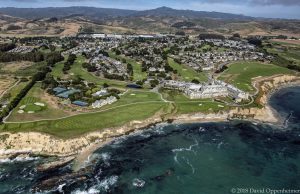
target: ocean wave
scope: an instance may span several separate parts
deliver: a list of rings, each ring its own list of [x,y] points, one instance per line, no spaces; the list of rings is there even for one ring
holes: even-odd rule
[[[205,132],[207,130],[203,127],[199,127],[198,131],[201,132]]]
[[[183,157],[183,158],[185,161],[187,165],[191,167],[193,175],[195,172],[195,168],[194,167],[187,158]]]
[[[57,191],[61,193],[63,193],[63,191],[64,193],[63,188],[66,184],[67,183],[64,183],[62,184],[57,187]]]
[[[145,183],[145,181],[141,179],[136,178],[134,179],[133,180],[132,185],[135,187],[141,187],[139,188],[144,187]]]
[[[112,176],[111,176],[101,181],[96,185],[92,188],[94,189],[98,189],[97,190],[108,192],[111,187],[112,186],[116,184],[118,180],[119,177],[115,175],[114,175]]]
[[[190,151],[194,152],[196,155],[196,153],[193,149],[193,147],[195,147],[199,145],[199,143],[195,138],[194,141],[195,143],[191,145],[187,148],[178,148],[172,149],[172,152],[177,152]]]
[[[217,148],[220,149],[223,144],[222,140],[218,145]]]
[[[32,161],[37,160],[40,158],[38,157],[17,157],[13,159],[5,158],[7,159],[0,159],[0,164],[3,163],[8,163],[21,162]]]
[[[98,194],[104,192],[108,192],[112,186],[116,184],[118,180],[118,176],[111,176],[107,178],[98,182],[97,180],[97,184],[91,187],[87,190],[83,190],[79,189],[76,190],[71,192],[71,194]]]
[[[99,190],[92,188],[90,188],[90,189],[86,191],[78,190],[75,191],[70,194],[98,194],[101,192]]]
[[[110,166],[109,159],[110,161],[111,157],[110,153],[104,152],[106,153],[102,153],[101,152],[100,157],[103,161],[106,166]]]

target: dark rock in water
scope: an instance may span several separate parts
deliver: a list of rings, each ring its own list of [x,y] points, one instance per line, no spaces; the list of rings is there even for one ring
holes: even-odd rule
[[[52,190],[59,187],[59,185],[70,183],[75,184],[73,183],[84,181],[88,179],[88,176],[84,174],[86,173],[83,171],[76,173],[65,174],[67,175],[53,177],[49,179],[44,180],[36,185],[33,190],[35,192],[40,192],[48,190]]]
[[[151,179],[151,180],[160,181],[166,177],[163,175],[158,175],[160,176],[156,176],[152,178]]]
[[[173,123],[174,121],[174,119],[167,119],[167,121],[165,122],[169,123]]]
[[[149,179],[151,180],[160,181],[167,177],[172,175],[174,171],[175,170],[171,168],[167,170],[164,174],[156,176],[152,178]]]
[[[51,162],[44,164],[41,165],[36,168],[38,172],[48,172],[56,169],[67,165],[72,162],[75,158],[76,157],[68,157],[57,161]]]

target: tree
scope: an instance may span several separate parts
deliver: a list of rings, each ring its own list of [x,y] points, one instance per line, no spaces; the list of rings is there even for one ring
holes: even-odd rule
[[[194,78],[191,82],[195,84],[199,84],[201,82],[199,80],[195,79]]]
[[[106,88],[110,87],[109,86],[107,83],[103,83],[103,87]]]
[[[241,37],[239,33],[234,33],[233,36],[235,38],[241,38]]]
[[[115,52],[116,54],[117,55],[121,55],[121,51],[118,49],[117,48]]]
[[[151,87],[153,87],[153,88],[157,86],[159,83],[160,82],[156,79],[152,80],[150,82]]]
[[[219,39],[223,40],[226,38],[222,35],[216,34],[200,34],[199,37],[199,39],[203,40],[208,39]]]
[[[128,75],[133,76],[133,67],[129,62],[127,65],[127,71]]]
[[[261,47],[262,45],[262,40],[256,37],[251,37],[249,38],[248,39],[248,43],[252,44],[256,46]]]
[[[180,36],[185,36],[186,35],[184,31],[178,31],[174,34]]]

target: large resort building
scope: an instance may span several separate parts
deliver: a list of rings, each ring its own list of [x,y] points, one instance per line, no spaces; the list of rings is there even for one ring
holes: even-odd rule
[[[236,101],[246,100],[249,98],[249,94],[229,84],[219,80],[213,80],[208,84],[196,84],[192,83],[169,80],[170,81],[165,81],[161,84],[164,88],[177,90],[182,92],[186,95],[191,99],[202,99],[207,98],[224,97],[228,96],[232,97],[236,99]]]

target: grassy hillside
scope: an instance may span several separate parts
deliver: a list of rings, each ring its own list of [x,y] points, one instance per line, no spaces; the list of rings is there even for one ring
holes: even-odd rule
[[[251,84],[251,80],[256,77],[263,76],[270,76],[278,74],[289,74],[293,73],[292,71],[286,68],[277,66],[276,65],[260,63],[256,62],[238,62],[230,65],[229,64],[229,68],[220,75],[219,79],[223,80],[234,85],[240,89],[249,92],[254,91],[254,89]]]
[[[178,74],[179,76],[180,74],[181,79],[185,81],[193,81],[191,80],[196,79],[200,81],[206,81],[207,79],[207,78],[204,72],[199,73],[194,70],[191,68],[185,65],[176,63],[173,58],[168,58],[169,65],[174,69],[177,70]]]

